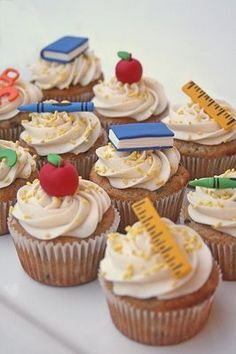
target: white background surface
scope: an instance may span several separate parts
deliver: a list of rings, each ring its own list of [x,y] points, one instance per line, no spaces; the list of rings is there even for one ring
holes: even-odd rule
[[[193,79],[212,96],[225,99],[235,106],[236,102],[235,82],[236,72],[236,1],[202,0],[197,1],[187,0],[93,0],[46,0],[0,0],[0,72],[8,66],[14,66],[20,70],[23,77],[30,78],[26,65],[34,61],[42,47],[59,37],[66,34],[90,36],[90,46],[102,60],[103,69],[107,78],[113,75],[117,58],[115,53],[119,50],[128,50],[143,63],[144,74],[162,81],[170,102],[175,103],[186,99],[179,88],[187,81]],[[65,354],[69,353],[94,354],[114,354],[127,353],[144,354],[161,353],[192,354],[233,353],[236,346],[235,330],[236,306],[236,284],[227,282],[222,284],[217,295],[212,315],[207,325],[199,335],[188,342],[174,347],[156,348],[147,347],[133,342],[124,337],[115,329],[110,321],[104,298],[97,282],[75,288],[59,289],[44,286],[33,281],[22,271],[9,236],[0,238],[0,354]]]

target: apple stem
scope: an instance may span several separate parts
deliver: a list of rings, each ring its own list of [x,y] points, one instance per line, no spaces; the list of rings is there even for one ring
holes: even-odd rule
[[[51,154],[48,154],[47,158],[48,162],[54,165],[54,166],[59,167],[64,165],[64,161],[63,160],[59,155],[50,153]]]
[[[119,57],[124,60],[129,61],[132,59],[132,54],[125,51],[120,51],[117,53],[118,57]]]

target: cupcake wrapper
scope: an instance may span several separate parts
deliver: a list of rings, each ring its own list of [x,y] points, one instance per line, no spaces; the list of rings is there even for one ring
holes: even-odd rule
[[[147,309],[137,308],[114,294],[104,284],[103,280],[99,277],[109,308],[111,317],[114,324],[124,335],[133,340],[144,344],[161,346],[166,345],[173,345],[188,340],[200,331],[208,319],[212,305],[213,296],[194,306],[182,309],[169,311],[152,311]]]
[[[7,234],[9,232],[7,222],[8,217],[9,213],[10,206],[12,206],[14,204],[15,200],[11,200],[13,201],[1,202],[0,203],[0,236]]]
[[[59,102],[63,100],[76,101],[91,101],[94,96],[94,94],[92,90],[86,92],[75,94],[77,95],[72,95],[68,93],[69,94],[56,95],[45,92],[44,93],[44,100],[48,100],[53,99],[59,101]]]
[[[170,195],[159,200],[153,202],[153,203],[159,214],[163,217],[169,218],[174,221],[177,221],[180,212],[185,191],[185,187],[177,192]],[[133,202],[128,200],[124,201],[117,200],[113,199],[112,202],[114,206],[118,209],[121,217],[121,221],[118,230],[120,231],[124,231],[125,227],[129,225],[133,225],[137,220],[137,218],[133,212],[132,207]]]
[[[14,141],[19,140],[21,132],[23,131],[23,128],[20,124],[19,126],[12,128],[0,128],[0,139],[5,140]]]
[[[69,161],[74,165],[78,172],[81,177],[85,179],[89,179],[89,175],[92,168],[94,164],[97,159],[97,156],[95,152],[88,156],[84,157],[80,159],[73,159]],[[37,167],[39,171],[46,162],[47,164],[47,157],[41,156],[39,156],[37,162]]]
[[[228,168],[229,169],[235,168],[236,164],[236,154],[234,155],[221,157],[212,159],[196,157],[188,156],[181,155],[181,162],[185,168],[189,171],[190,175],[190,179],[199,178],[208,176],[208,177],[221,174],[225,172]]]
[[[107,118],[110,120],[104,119],[100,119],[101,124],[103,128],[107,131],[111,125],[116,125],[127,124],[125,123],[120,123],[112,122],[112,119],[111,118]],[[162,118],[163,118],[165,117],[160,114],[160,116],[157,116],[156,119],[153,119],[152,122],[160,122]],[[141,123],[146,123],[146,121],[138,122],[140,121],[135,121],[132,123],[130,124]]]
[[[231,281],[236,280],[236,244],[226,245],[215,243],[208,239],[207,240],[203,237],[204,241],[208,246],[209,247],[214,258],[220,266],[222,273],[223,280],[229,280]]]
[[[236,242],[235,244],[233,243],[229,245],[217,243],[209,238],[206,239],[202,234],[201,236],[204,241],[208,246],[209,247],[213,257],[219,265],[222,273],[222,276],[223,280],[229,280],[231,281],[236,280]],[[188,203],[182,207],[180,214],[180,222],[184,224],[187,220],[190,221],[187,208],[188,208]]]
[[[13,238],[16,249],[22,266],[28,275],[34,279],[45,284],[55,286],[73,286],[89,282],[93,280],[97,277],[97,273],[100,261],[103,257],[106,245],[106,238],[109,233],[116,231],[120,220],[119,214],[115,209],[115,218],[109,230],[104,233],[93,238],[90,238],[83,240],[79,243],[75,242],[62,244],[59,242],[55,245],[51,242],[28,239],[12,227],[10,219],[8,224],[10,232]]]

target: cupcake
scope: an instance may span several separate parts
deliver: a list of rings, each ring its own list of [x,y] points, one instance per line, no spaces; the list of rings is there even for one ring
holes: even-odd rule
[[[88,101],[92,99],[94,95],[93,92],[93,86],[103,79],[100,60],[91,50],[88,49],[77,56],[71,61],[66,63],[59,62],[56,60],[51,59],[50,61],[41,56],[35,63],[30,66],[30,68],[32,75],[32,80],[43,92],[44,99],[55,99],[59,101],[63,100],[78,101]]]
[[[31,120],[22,121],[22,125],[24,129],[20,136],[21,141],[30,148],[33,153],[38,155],[38,164],[39,169],[47,159],[47,155],[51,153],[61,154],[62,159],[70,160],[76,167],[80,176],[87,179],[92,166],[97,159],[95,151],[100,146],[106,144],[107,140],[106,133],[101,127],[100,122],[96,115],[90,112],[75,112],[71,113],[67,112],[49,112],[47,113],[31,113],[30,116]],[[57,101],[50,100],[51,103],[56,103]]]
[[[15,202],[18,189],[27,183],[27,181],[33,181],[37,176],[36,168],[36,164],[33,157],[29,153],[28,151],[19,145],[19,142],[14,143],[9,141],[4,140],[0,140],[0,236],[8,233],[7,222],[8,213],[10,208]]]
[[[151,238],[140,222],[135,223],[132,227],[128,227],[125,234],[113,233],[108,236],[107,247],[105,257],[100,264],[100,281],[109,307],[111,318],[114,324],[123,334],[131,339],[144,344],[153,345],[167,345],[176,344],[189,339],[198,333],[206,323],[211,310],[213,297],[219,282],[219,270],[211,255],[210,251],[196,231],[184,225],[176,225],[168,219],[163,219],[190,264],[190,272],[181,278],[174,278],[163,257],[153,249]]]
[[[156,122],[168,114],[168,103],[162,85],[156,80],[142,76],[142,67],[139,61],[135,59],[133,59],[130,53],[122,52],[117,53],[121,58],[116,67],[116,76],[107,81],[102,82],[94,86],[93,90],[95,95],[93,101],[95,105],[97,114],[101,121],[103,127],[107,128],[112,124],[121,124],[141,122]]]
[[[19,75],[18,71],[14,69],[9,68],[4,71],[0,77],[0,139],[10,140],[15,141],[19,138],[20,133],[22,130],[21,121],[28,118],[28,113],[19,112],[17,108],[18,106],[35,102],[41,101],[42,97],[42,93],[39,88],[32,84],[19,79]],[[7,76],[11,74],[11,77]]]
[[[188,215],[186,222],[190,223],[189,225],[198,232],[209,247],[214,257],[220,265],[224,280],[236,280],[236,199],[236,188],[232,188],[216,189],[197,186],[195,190],[188,193],[187,197],[189,204],[187,211]],[[218,176],[220,180],[222,178],[236,178],[236,173],[235,169],[226,171],[223,175]]]
[[[119,215],[111,205],[110,199],[105,191],[96,184],[78,177],[76,169],[70,162],[62,160],[57,154],[50,157],[50,163],[45,164],[40,173],[40,179],[28,184],[20,189],[17,194],[17,201],[12,210],[8,223],[21,264],[26,273],[34,279],[45,284],[55,286],[72,286],[89,282],[96,278],[98,265],[104,254],[107,233],[116,231],[119,221]]]
[[[170,110],[169,116],[163,119],[163,120],[175,134],[175,145],[178,149],[180,151],[182,164],[187,168],[190,173],[191,178],[198,178],[206,176],[214,176],[222,173],[227,169],[235,167],[236,163],[236,126],[229,130],[223,129],[215,120],[210,118],[208,114],[196,103],[191,102],[185,105],[177,105]],[[216,101],[220,104],[235,116],[236,112],[230,105],[223,101]]]
[[[188,182],[189,175],[187,170],[179,164],[180,160],[180,155],[175,147],[161,150],[156,150],[125,152],[117,151],[110,142],[108,145],[98,148],[96,152],[98,159],[91,171],[90,178],[93,182],[99,184],[108,194],[119,211],[121,216],[120,230],[124,230],[125,225],[131,225],[135,222],[136,218],[131,208],[132,203],[144,197],[149,197],[160,214],[176,221],[179,215],[186,186]]]

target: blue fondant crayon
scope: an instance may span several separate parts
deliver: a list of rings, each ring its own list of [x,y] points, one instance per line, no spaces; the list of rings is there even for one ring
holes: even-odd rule
[[[22,112],[35,112],[39,113],[50,112],[56,112],[54,111],[61,112],[73,112],[86,111],[91,112],[94,110],[94,106],[93,102],[80,102],[60,103],[47,103],[41,102],[43,103],[34,103],[27,105],[23,105],[18,107],[18,110]]]

